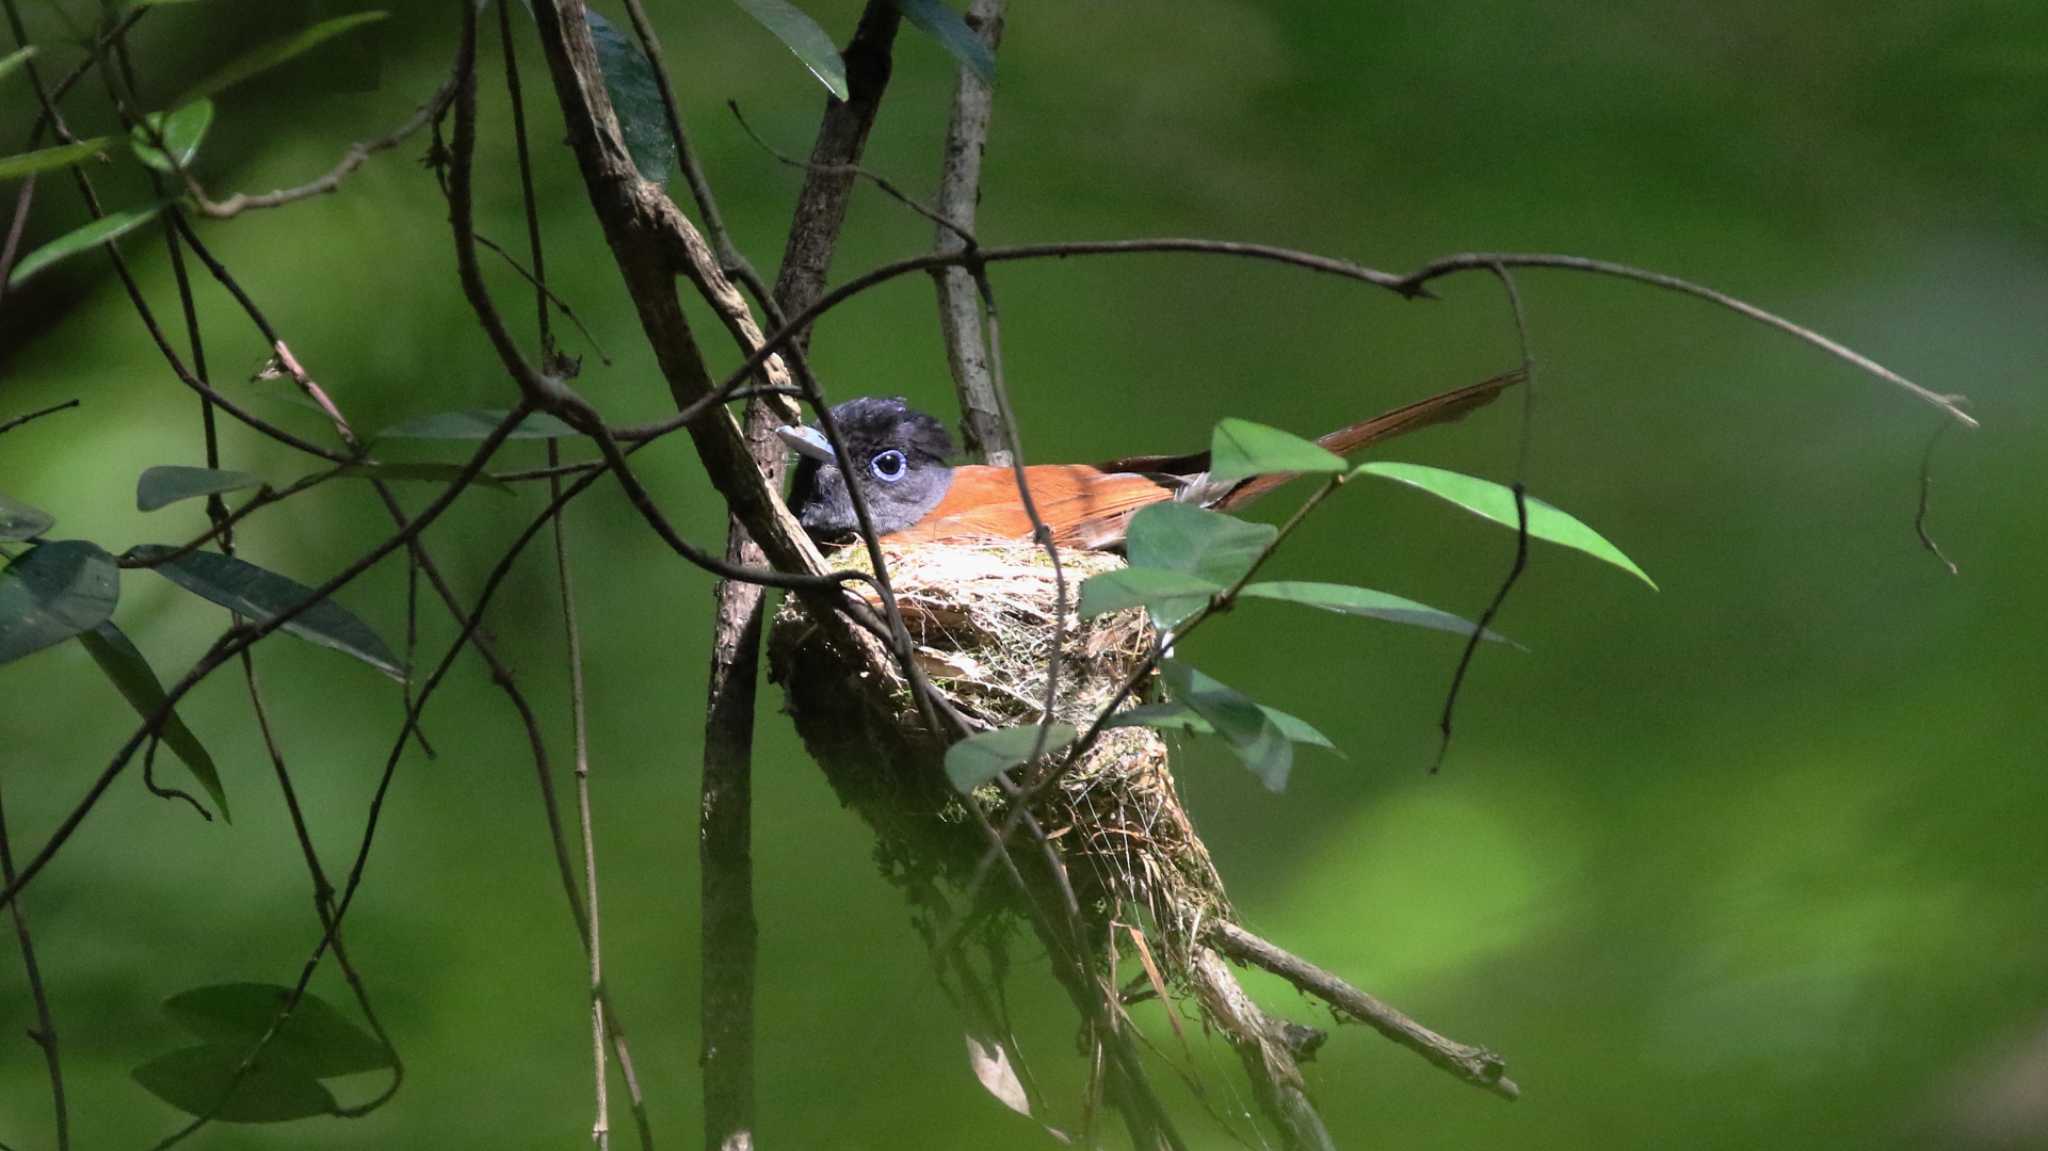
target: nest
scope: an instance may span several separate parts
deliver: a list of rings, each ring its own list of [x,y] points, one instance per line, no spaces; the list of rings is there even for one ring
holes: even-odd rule
[[[1085,577],[1123,566],[1120,556],[1075,550],[1061,553],[1066,605],[1064,629],[1054,627],[1058,582],[1044,549],[1026,541],[973,541],[884,547],[892,586],[922,674],[969,721],[992,729],[1042,721],[1055,635],[1062,643],[1054,716],[1085,731],[1149,654],[1157,637],[1141,608],[1082,622],[1072,610]],[[986,852],[986,839],[965,804],[972,801],[997,826],[1009,815],[1009,800],[992,785],[965,799],[951,789],[941,768],[946,737],[930,730],[893,661],[885,684],[873,684],[827,642],[798,598],[790,596],[777,619],[770,650],[774,674],[785,686],[798,729],[842,797],[875,827],[883,872],[927,904],[974,873]],[[1031,812],[1065,866],[1084,913],[1098,924],[1141,925],[1162,965],[1178,983],[1204,923],[1229,913],[1223,885],[1179,799],[1163,737],[1147,727],[1116,727],[1105,731]],[[866,551],[858,547],[833,558],[835,565],[868,570]]]

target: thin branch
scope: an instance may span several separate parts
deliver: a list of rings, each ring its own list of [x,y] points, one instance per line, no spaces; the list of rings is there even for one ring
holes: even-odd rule
[[[944,268],[934,273],[940,322],[950,366],[961,402],[964,449],[995,467],[1011,463],[1004,403],[993,380],[970,266]],[[981,170],[992,117],[993,89],[964,64],[958,68],[952,111],[945,143],[937,208],[941,223],[935,238],[936,250],[949,253],[977,247],[972,235],[979,203]],[[965,19],[994,54],[1004,29],[1004,0],[973,0]]]
[[[1338,977],[1226,920],[1215,920],[1206,933],[1206,941],[1231,959],[1252,964],[1284,979],[1301,991],[1317,997],[1344,1014],[1357,1019],[1460,1079],[1510,1101],[1519,1097],[1519,1086],[1505,1075],[1504,1061],[1495,1052],[1448,1039]]]
[[[1942,437],[1953,424],[1945,420],[1930,437],[1922,457],[1919,478],[1919,497],[1914,523],[1915,532],[1922,546],[1936,557],[1947,569],[1952,576],[1959,574],[1958,566],[1949,558],[1926,528],[1934,479],[1933,466],[1935,451]]]
[[[79,407],[81,403],[79,399],[73,398],[47,407],[8,419],[0,423],[0,435],[8,432],[42,417]]]
[[[17,899],[9,905],[37,1020],[36,1027],[28,1033],[30,1039],[42,1050],[49,1080],[54,1116],[56,1146],[59,1151],[69,1151],[69,1120],[59,1050],[59,1039],[34,949],[25,909]],[[0,881],[12,888],[17,881],[6,826],[4,804],[0,804]]]
[[[781,164],[796,169],[828,176],[848,176],[858,179],[865,179],[897,203],[959,238],[962,243],[970,245],[975,241],[972,233],[948,220],[938,211],[920,202],[888,178],[857,163],[849,162],[830,164],[799,159],[777,149],[758,133],[746,119],[737,101],[728,99],[727,106],[744,133],[763,151]]]

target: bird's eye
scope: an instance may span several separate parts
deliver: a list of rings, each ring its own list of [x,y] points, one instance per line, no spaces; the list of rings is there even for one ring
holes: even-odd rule
[[[870,468],[875,477],[885,482],[893,483],[903,478],[907,469],[907,461],[904,453],[898,450],[891,449],[879,453],[871,458]]]

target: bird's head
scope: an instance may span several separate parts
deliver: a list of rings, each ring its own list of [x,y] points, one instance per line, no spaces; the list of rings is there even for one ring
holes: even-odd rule
[[[856,535],[858,526],[847,484],[848,473],[857,476],[878,533],[886,535],[912,526],[942,500],[952,482],[952,469],[946,462],[954,451],[950,434],[940,420],[911,408],[903,398],[860,397],[833,406],[832,418],[848,448],[849,460],[841,461],[820,429],[805,425],[787,425],[777,432],[800,457],[793,481],[791,506],[803,528],[817,541]]]

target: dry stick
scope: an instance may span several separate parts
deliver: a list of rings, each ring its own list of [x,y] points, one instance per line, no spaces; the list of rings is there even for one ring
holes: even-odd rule
[[[1510,308],[1520,351],[1524,402],[1518,441],[1516,469],[1512,488],[1516,511],[1516,546],[1512,564],[1465,642],[1446,694],[1439,720],[1440,742],[1429,773],[1438,774],[1447,756],[1452,738],[1455,706],[1481,642],[1526,566],[1529,550],[1526,471],[1533,437],[1532,422],[1536,388],[1536,367],[1525,313],[1515,281],[1504,265],[1496,264],[1491,269],[1502,285]]]
[[[934,272],[941,326],[950,366],[961,402],[963,439],[966,450],[996,467],[1010,464],[1012,451],[1006,431],[1013,425],[1004,413],[1005,401],[991,377],[988,351],[983,344],[976,278],[965,268],[951,267]],[[964,66],[956,68],[956,87],[944,150],[937,204],[942,223],[934,239],[939,252],[957,252],[974,246],[972,238],[961,233],[973,231],[980,197],[980,176],[992,115],[993,91],[973,70]],[[993,54],[999,46],[1004,28],[1004,0],[972,0],[966,19]]]
[[[8,432],[42,417],[70,409],[80,407],[81,400],[74,398],[47,407],[5,420],[0,422],[0,435]]]
[[[1495,1052],[1446,1038],[1336,976],[1280,948],[1233,923],[1217,919],[1206,932],[1207,941],[1219,951],[1237,961],[1251,964],[1289,981],[1296,988],[1369,1025],[1383,1035],[1457,1077],[1508,1100],[1519,1098],[1520,1088],[1504,1074],[1504,1063]]]
[[[600,1151],[610,1151],[610,1129],[602,964],[600,898],[590,800],[587,715],[581,639],[563,517],[558,515],[551,522],[569,669],[572,737],[586,914],[589,922],[586,943],[590,988],[594,1098],[593,1141]],[[526,277],[535,288],[537,333],[543,366],[554,363],[556,351],[549,322],[551,294],[546,285],[545,259],[509,5],[498,6],[500,39],[532,269]],[[549,466],[559,466],[559,444],[552,438],[546,442]],[[550,497],[558,501],[562,490],[559,476],[548,477]],[[515,268],[518,262],[500,251]]]
[[[25,910],[18,900],[9,905],[37,1018],[37,1026],[27,1035],[42,1050],[50,1083],[58,1151],[69,1151],[69,1120],[60,1060],[58,1036],[33,946]],[[0,804],[0,880],[12,888],[16,878],[11,850],[6,828],[4,804]]]

